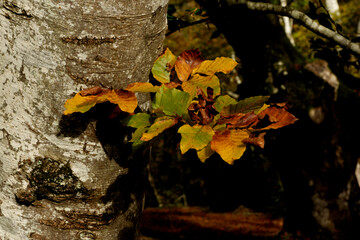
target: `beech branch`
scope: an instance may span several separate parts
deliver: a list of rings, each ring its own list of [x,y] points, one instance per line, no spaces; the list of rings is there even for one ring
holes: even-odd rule
[[[327,39],[335,42],[342,47],[347,49],[351,51],[355,55],[360,56],[360,44],[352,42],[349,39],[334,31],[321,25],[302,12],[294,9],[288,6],[284,7],[268,3],[258,2],[254,2],[243,0],[226,0],[226,2],[229,6],[238,5],[246,5],[248,9],[262,12],[266,12],[288,17],[298,21],[302,25],[314,33]]]

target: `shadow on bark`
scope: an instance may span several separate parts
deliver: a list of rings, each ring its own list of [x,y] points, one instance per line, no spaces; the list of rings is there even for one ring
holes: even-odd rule
[[[148,161],[148,153],[146,144],[135,151],[132,151],[132,146],[129,141],[131,138],[131,129],[122,125],[120,121],[127,114],[121,114],[113,118],[109,118],[114,109],[115,105],[108,103],[103,103],[96,106],[86,113],[81,114],[75,113],[67,116],[63,115],[59,125],[59,131],[58,136],[71,137],[78,137],[86,131],[90,123],[94,123],[95,133],[94,137],[98,139],[101,144],[104,151],[110,160],[114,160],[121,168],[129,170],[126,174],[120,174],[113,183],[109,185],[104,196],[99,200],[105,204],[112,202],[110,212],[108,217],[113,219],[120,215],[124,214],[127,222],[138,223],[141,214],[144,196],[144,188],[146,181],[146,165]],[[138,227],[136,223],[133,227],[127,227],[120,231],[118,239],[132,239],[137,233]]]

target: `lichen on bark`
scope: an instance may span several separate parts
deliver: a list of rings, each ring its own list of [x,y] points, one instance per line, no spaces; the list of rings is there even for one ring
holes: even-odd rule
[[[101,128],[108,123],[98,115],[84,119],[75,127],[72,120],[61,126],[63,103],[73,94],[84,88],[102,84],[108,87],[120,88],[132,82],[147,81],[153,61],[161,51],[166,27],[166,18],[167,0],[155,1],[142,0],[138,1],[115,0],[83,1],[61,1],[5,0],[0,2],[0,103],[2,107],[0,114],[0,195],[1,202],[0,231],[0,238],[21,239],[29,239],[41,236],[58,239],[78,239],[82,236],[93,234],[94,239],[117,239],[122,229],[132,228],[136,230],[136,224],[143,201],[141,193],[134,194],[141,185],[127,183],[132,188],[120,190],[116,188],[118,179],[131,180],[135,178],[120,178],[124,175],[142,173],[139,169],[133,172],[131,164],[123,164],[128,156],[119,154],[120,150],[115,150],[117,142],[112,140],[118,131],[109,132],[111,135],[101,134]],[[21,163],[25,159],[30,159],[28,172],[23,171]],[[124,198],[123,210],[112,205]],[[65,134],[63,127],[75,129],[76,134]],[[140,98],[140,104],[146,106],[147,95]],[[109,149],[117,155],[109,156]],[[81,233],[85,228],[90,234]],[[97,233],[91,232],[96,225]],[[67,229],[66,233],[60,229]]]

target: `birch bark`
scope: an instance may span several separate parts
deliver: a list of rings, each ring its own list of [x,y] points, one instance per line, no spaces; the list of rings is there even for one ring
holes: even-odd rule
[[[150,69],[154,60],[161,50],[166,28],[167,0],[148,1],[102,0],[65,1],[49,0],[0,0],[0,158],[0,240],[49,239],[135,239],[143,201],[142,186],[143,163],[135,162],[139,159],[129,159],[125,152],[126,146],[116,135],[124,135],[121,128],[111,128],[114,123],[93,115],[77,116],[81,119],[62,116],[64,101],[81,89],[96,85],[118,88],[136,81],[147,81]],[[147,108],[146,96],[140,98],[142,108]]]

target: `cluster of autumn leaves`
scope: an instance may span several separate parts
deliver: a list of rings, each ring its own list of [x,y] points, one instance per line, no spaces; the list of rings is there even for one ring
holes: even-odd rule
[[[135,147],[154,138],[167,129],[177,126],[179,135],[181,133],[180,150],[183,155],[190,149],[195,149],[199,159],[203,162],[213,154],[218,153],[224,161],[231,164],[242,156],[248,143],[264,148],[264,130],[280,128],[293,123],[297,120],[287,109],[286,104],[265,104],[269,100],[269,96],[257,96],[238,101],[227,95],[221,95],[220,83],[216,72],[230,73],[238,63],[230,58],[221,57],[214,60],[204,60],[198,50],[189,50],[182,53],[177,57],[167,48],[155,62],[152,71],[153,76],[159,82],[157,86],[147,82],[138,82],[130,84],[124,89],[108,89],[100,87],[95,87],[81,91],[65,103],[65,115],[77,112],[84,113],[97,104],[108,101],[116,105],[122,111],[130,114],[120,122],[134,129],[131,141]],[[138,103],[134,92],[149,92],[156,93],[152,101],[152,113],[134,113]]]

